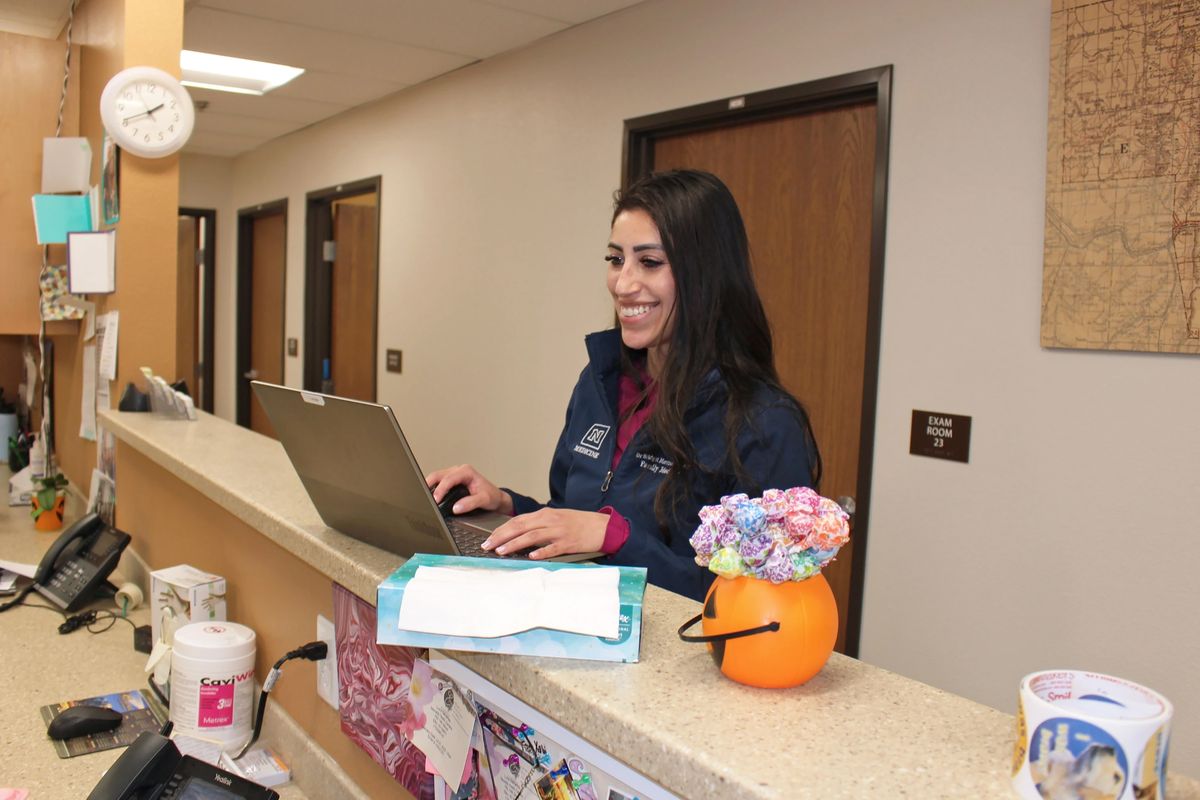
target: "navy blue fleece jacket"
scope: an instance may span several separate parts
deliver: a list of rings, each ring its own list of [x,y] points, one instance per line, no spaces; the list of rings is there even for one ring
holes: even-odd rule
[[[630,535],[620,550],[598,563],[647,567],[651,584],[702,601],[714,575],[694,562],[694,552],[688,541],[698,522],[699,507],[716,503],[724,495],[743,491],[757,497],[764,489],[811,485],[809,442],[801,418],[788,398],[765,386],[758,392],[738,437],[737,451],[750,482],[737,482],[727,458],[724,424],[727,402],[725,386],[715,371],[702,382],[684,420],[699,462],[714,474],[704,477],[680,506],[664,531],[654,515],[654,495],[672,465],[650,439],[645,426],[631,440],[615,471],[610,474],[618,420],[618,384],[620,376],[620,331],[615,329],[588,335],[586,342],[590,360],[575,386],[550,469],[550,506],[595,511],[610,504],[630,523]],[[516,515],[538,510],[544,504],[506,488],[512,496]]]

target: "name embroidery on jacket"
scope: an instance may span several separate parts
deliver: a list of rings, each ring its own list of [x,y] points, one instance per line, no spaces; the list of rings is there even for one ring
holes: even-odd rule
[[[641,469],[648,471],[652,473],[666,475],[673,466],[673,462],[665,457],[643,452],[637,452],[634,457],[638,460],[638,464]]]

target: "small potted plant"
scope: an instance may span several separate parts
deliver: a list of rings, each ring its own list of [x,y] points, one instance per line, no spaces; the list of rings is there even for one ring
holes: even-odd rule
[[[65,503],[65,488],[69,483],[63,474],[57,472],[53,475],[33,478],[36,489],[33,495],[31,515],[34,520],[36,529],[43,531],[56,531],[62,527]]]

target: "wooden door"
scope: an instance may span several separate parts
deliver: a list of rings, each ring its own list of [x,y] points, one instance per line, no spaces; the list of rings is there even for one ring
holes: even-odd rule
[[[250,368],[243,378],[247,381],[252,378],[276,384],[283,384],[284,332],[285,214],[279,213],[254,218],[251,227],[250,289],[251,293],[249,329],[250,341]],[[255,396],[250,392],[250,428],[274,438],[274,430]]]
[[[745,217],[756,281],[772,326],[777,366],[783,383],[807,407],[824,462],[821,494],[831,497],[857,497],[865,354],[867,349],[876,122],[876,103],[864,103],[655,139],[652,162],[655,170],[683,167],[705,169],[719,176],[730,188]],[[835,592],[842,621],[837,648],[845,651],[854,540],[824,572]]]
[[[177,248],[176,359],[177,377],[186,381],[189,392],[199,409],[199,338],[198,333],[199,271],[197,267],[198,227],[196,218],[181,214],[178,218]]]
[[[376,400],[376,330],[378,251],[377,207],[372,194],[335,202],[332,207],[334,239],[336,243],[336,254],[331,274],[330,369],[334,392],[340,396],[371,402]]]

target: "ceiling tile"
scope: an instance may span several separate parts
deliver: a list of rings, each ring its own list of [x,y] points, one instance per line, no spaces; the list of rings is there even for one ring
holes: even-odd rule
[[[187,11],[185,19],[184,46],[188,49],[246,58],[252,58],[325,72],[378,79],[403,84],[415,84],[472,62],[474,58],[349,34],[263,19],[195,6]]]
[[[483,58],[518,47],[568,27],[557,15],[532,13],[514,7],[475,0],[356,0],[338,3],[345,13],[331,14],[326,0],[198,0],[192,7],[214,9],[316,29],[321,29],[478,58]],[[602,0],[601,5],[610,5],[615,0]],[[556,0],[551,0],[546,5],[553,7]]]
[[[198,113],[196,119],[196,131],[208,134],[229,134],[253,138],[257,137],[276,138],[297,129],[296,123],[275,118],[249,117],[240,115],[217,113],[210,108]]]
[[[271,137],[259,137],[239,136],[227,134],[207,133],[196,129],[183,151],[192,154],[212,155],[230,157],[249,151],[269,141]]]
[[[196,131],[184,151],[229,156],[257,147],[266,141],[485,58],[526,45],[569,27],[635,4],[635,0],[184,0],[184,46],[191,49],[293,65],[307,69],[306,75],[260,98],[191,88],[192,97],[209,105],[198,114]],[[53,39],[63,30],[72,0],[0,0],[0,30]]]
[[[322,102],[353,106],[372,101],[405,88],[406,84],[398,83],[360,76],[348,77],[348,76],[316,71],[308,71],[280,88],[270,92],[268,96],[293,97]]]
[[[1,0],[0,5],[0,30],[34,37],[53,39],[64,29],[69,15],[70,0]]]
[[[561,21],[572,25],[588,21],[624,8],[638,4],[642,0],[476,0],[481,4],[485,3]]]
[[[314,101],[302,98],[292,98],[280,96],[273,92],[263,96],[241,95],[189,87],[189,92],[194,101],[208,101],[207,111],[198,112],[201,116],[209,111],[214,113],[282,120],[304,125],[323,119],[348,109],[350,105]]]

